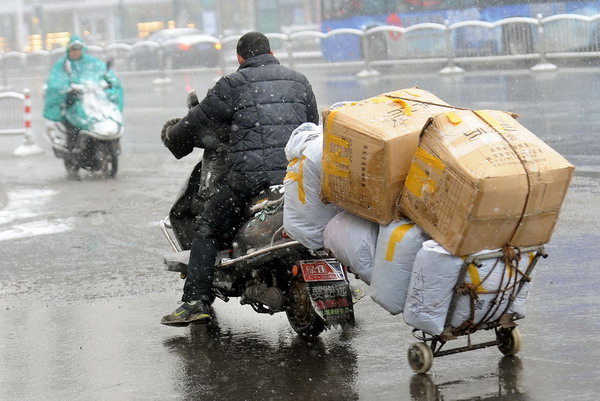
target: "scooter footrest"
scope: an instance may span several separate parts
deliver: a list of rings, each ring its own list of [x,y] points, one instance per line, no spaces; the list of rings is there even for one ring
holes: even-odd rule
[[[171,253],[163,257],[164,262],[168,271],[171,271],[183,273],[187,273],[187,270],[189,262],[190,254],[190,250],[186,250],[179,252],[175,253]]]

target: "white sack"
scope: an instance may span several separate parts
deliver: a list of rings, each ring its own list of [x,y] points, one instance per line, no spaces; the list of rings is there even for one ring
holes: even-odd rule
[[[368,284],[370,283],[378,231],[378,224],[361,218],[348,212],[344,211],[339,213],[331,219],[325,228],[324,235],[324,242],[325,248],[329,249],[340,262],[349,267],[350,271],[359,276],[359,278]]]
[[[286,157],[290,162],[287,168],[287,173],[283,183],[285,188],[284,201],[284,229],[291,237],[310,249],[318,249],[323,248],[323,232],[330,219],[342,209],[332,204],[323,204],[320,199],[321,179],[321,165],[323,141],[322,128],[312,123],[304,123],[293,132],[285,148]]]
[[[409,286],[404,313],[404,319],[407,324],[433,335],[438,335],[443,331],[446,317],[460,270],[463,264],[463,258],[452,255],[433,240],[424,242],[422,249],[417,253]],[[484,317],[486,321],[494,320],[500,317],[506,308],[510,291],[498,296],[500,301],[495,307],[491,302],[497,295],[494,291],[514,285],[516,273],[513,269],[505,269],[504,263],[498,259],[482,260],[482,267],[470,266],[465,277],[465,282],[479,284],[477,288],[478,298],[475,302],[474,324],[479,323]],[[467,294],[461,296],[457,302],[456,309],[451,321],[451,327],[457,327],[470,318],[471,297]],[[476,255],[482,255],[495,251],[484,251]]]
[[[414,262],[418,251],[422,248],[424,242],[430,238],[414,223],[406,218],[386,225],[380,225],[379,228],[374,258],[373,271],[371,278],[371,296],[373,300],[393,315],[403,312]]]

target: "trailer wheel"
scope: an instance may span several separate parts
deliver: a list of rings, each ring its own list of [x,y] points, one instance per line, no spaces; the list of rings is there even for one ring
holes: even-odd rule
[[[520,350],[522,346],[522,338],[519,330],[516,327],[512,329],[500,329],[496,331],[497,340],[501,342],[498,344],[498,348],[503,355],[510,356],[517,354]]]
[[[408,362],[411,368],[414,372],[418,374],[422,374],[428,372],[432,366],[433,360],[433,353],[430,347],[426,343],[422,342],[417,342],[419,343],[414,343],[408,348],[407,355]]]

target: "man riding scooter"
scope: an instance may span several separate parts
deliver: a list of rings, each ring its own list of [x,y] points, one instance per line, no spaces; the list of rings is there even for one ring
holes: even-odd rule
[[[162,324],[176,326],[186,325],[192,322],[205,322],[211,319],[212,284],[215,261],[220,244],[240,227],[243,220],[243,211],[251,198],[270,186],[282,183],[288,162],[283,151],[293,130],[304,122],[318,123],[319,117],[316,101],[312,88],[305,76],[280,64],[271,52],[268,37],[258,32],[248,32],[240,38],[237,45],[237,57],[240,65],[237,71],[221,78],[208,92],[207,96],[183,118],[169,120],[162,129],[161,139],[177,159],[187,156],[204,139],[199,137],[198,128],[218,125],[227,127],[228,138],[223,138],[229,145],[228,155],[232,166],[225,182],[205,205],[192,241],[190,258],[181,306],[161,320]]]
[[[86,54],[86,47],[84,43],[78,36],[73,35],[68,43],[65,56],[61,57],[53,66],[48,77],[46,86],[44,110],[43,116],[49,120],[62,123],[66,129],[66,150],[72,150],[77,141],[78,134],[82,124],[86,122],[87,116],[81,115],[85,112],[78,105],[81,93],[86,84],[102,84],[103,90],[109,101],[118,107],[120,113],[123,108],[123,91],[120,81],[102,60]],[[75,164],[68,160],[73,155],[65,155],[65,162],[69,179],[79,179],[77,169],[73,168]]]

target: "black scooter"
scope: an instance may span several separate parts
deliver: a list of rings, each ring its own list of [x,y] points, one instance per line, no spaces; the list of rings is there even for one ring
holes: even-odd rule
[[[354,325],[353,299],[346,268],[326,250],[310,250],[286,235],[283,229],[283,185],[274,187],[255,197],[246,211],[247,221],[221,251],[217,258],[213,283],[214,296],[227,302],[232,297],[239,298],[241,304],[250,305],[257,313],[270,313],[285,312],[292,328],[304,338],[314,338],[326,329],[337,326],[344,327]],[[164,258],[167,270],[181,273],[182,278],[186,277],[192,238],[195,229],[197,216],[202,212],[204,205],[229,169],[226,158],[227,150],[224,145],[204,150],[203,158],[195,167],[181,189],[167,217],[159,223],[174,252]],[[192,93],[188,98],[188,108],[195,104]]]

